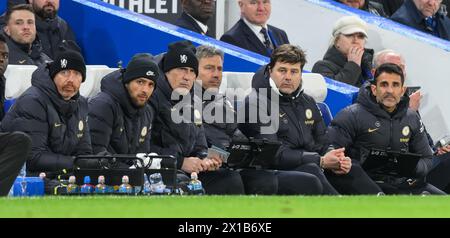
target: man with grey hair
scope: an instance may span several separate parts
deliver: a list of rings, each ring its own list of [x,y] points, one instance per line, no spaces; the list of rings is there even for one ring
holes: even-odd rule
[[[238,0],[241,13],[241,19],[228,31],[220,38],[220,40],[237,46],[250,51],[269,57],[274,49],[283,44],[289,44],[289,41],[286,32],[283,30],[267,24],[271,14],[271,0]]]
[[[224,150],[228,150],[233,139],[247,140],[247,137],[238,129],[237,114],[234,108],[227,97],[219,93],[219,88],[222,82],[223,60],[224,56],[223,51],[212,46],[202,45],[197,48],[196,56],[199,62],[199,71],[197,83],[201,83],[203,94],[203,123],[205,130],[206,139],[209,147],[215,146]],[[261,194],[270,195],[274,194],[289,195],[303,194],[308,195],[315,195],[322,194],[322,186],[318,178],[311,174],[295,171],[279,171],[260,169],[248,169],[244,168],[239,170],[246,194]]]
[[[391,16],[391,19],[398,22],[406,25],[421,31],[431,34],[435,36],[443,39],[450,40],[450,19],[441,11],[439,11],[442,1],[443,0],[410,0],[404,2],[402,6]]]

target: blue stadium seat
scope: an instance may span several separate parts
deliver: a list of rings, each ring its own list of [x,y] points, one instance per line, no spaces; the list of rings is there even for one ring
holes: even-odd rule
[[[4,103],[4,111],[6,114],[9,110],[9,108],[13,105],[16,100],[17,99],[6,99]]]
[[[323,102],[317,102],[317,105],[320,110],[322,114],[323,119],[326,126],[329,126],[333,118],[333,117],[329,108],[327,104]]]

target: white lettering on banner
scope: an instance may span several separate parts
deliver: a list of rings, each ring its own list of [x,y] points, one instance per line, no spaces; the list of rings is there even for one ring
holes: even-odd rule
[[[128,9],[131,11],[142,14],[142,13],[147,14],[169,14],[167,13],[173,14],[177,14],[178,10],[178,0],[171,0],[172,4],[171,3],[172,7],[170,8],[167,3],[167,0],[128,0],[126,3],[125,0],[103,0],[104,2]]]

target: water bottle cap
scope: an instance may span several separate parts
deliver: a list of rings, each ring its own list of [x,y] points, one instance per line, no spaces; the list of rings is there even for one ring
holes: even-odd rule
[[[46,173],[42,172],[39,174],[39,178],[44,179],[46,177]]]
[[[198,177],[197,173],[196,172],[192,172],[191,175],[191,179],[197,179]]]
[[[90,176],[85,176],[84,178],[84,182],[85,184],[89,184],[91,181]]]
[[[122,178],[122,183],[128,183],[129,181],[129,177],[126,175],[125,174]]]
[[[98,183],[101,184],[99,183],[104,183],[105,181],[105,177],[102,175],[101,174],[98,178]]]
[[[76,177],[74,176],[70,176],[69,179],[69,183],[75,183],[76,181]]]

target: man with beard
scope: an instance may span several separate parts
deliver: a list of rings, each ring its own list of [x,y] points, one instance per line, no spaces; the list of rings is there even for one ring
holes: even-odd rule
[[[187,29],[210,37],[214,37],[208,29],[207,23],[214,13],[216,0],[181,0],[182,8],[183,8],[183,12],[180,18],[178,18],[175,24],[176,25]]]
[[[8,9],[5,15],[5,22],[6,24],[3,29],[10,52],[9,64],[28,65],[34,65],[39,66],[44,65],[51,60],[42,50],[42,46],[36,36],[35,13],[29,4],[20,4]]]
[[[370,177],[388,194],[419,194],[423,193],[446,194],[433,186],[424,182],[425,177],[432,167],[432,152],[425,134],[423,125],[418,114],[409,107],[409,97],[403,97],[405,91],[404,82],[405,78],[402,68],[396,64],[386,63],[376,68],[373,81],[369,84],[364,85],[360,90],[356,103],[347,107],[338,113],[332,122],[329,129],[329,138],[334,146],[345,147],[348,154],[356,163],[364,163],[370,150],[374,149],[417,153],[421,155],[421,159],[417,163],[414,174],[408,177],[398,174],[388,165],[372,169],[367,171]]]
[[[152,57],[148,54],[136,54],[129,63],[126,69],[113,72],[104,77],[101,82],[101,91],[89,101],[89,119],[93,149],[94,153],[127,154],[146,153],[150,153],[150,134],[152,126],[153,112],[148,102],[156,85],[156,80],[158,76],[158,66],[152,62]]]
[[[87,122],[88,110],[87,100],[80,95],[79,90],[81,83],[86,79],[86,68],[83,57],[77,51],[65,50],[59,53],[51,64],[41,66],[33,73],[30,87],[17,99],[15,103],[5,116],[1,124],[1,130],[10,132],[19,131],[26,133],[31,137],[32,143],[31,157],[27,162],[27,175],[37,175],[44,171],[49,179],[65,173],[73,168],[74,162],[74,156],[92,154],[91,141]]]
[[[29,0],[30,5],[32,5],[34,11],[36,16],[36,27],[38,36],[43,48],[44,53],[53,59],[53,58],[58,50],[58,46],[64,41],[70,40],[75,42],[75,37],[73,32],[67,22],[57,15],[59,10],[60,2],[59,0]]]
[[[204,128],[202,123],[201,104],[201,99],[194,95],[193,85],[198,73],[198,61],[194,52],[195,48],[182,42],[179,42],[169,45],[169,51],[161,57],[159,64],[159,68],[163,72],[158,80],[158,84],[150,101],[152,108],[156,111],[151,138],[152,143],[151,148],[152,152],[162,155],[173,155],[177,160],[177,165],[183,174],[189,175],[196,172],[204,187],[207,194],[244,194],[244,189],[241,178],[238,172],[220,168],[222,161],[216,157],[208,156],[208,150]]]
[[[0,196],[6,196],[19,172],[26,160],[31,147],[31,143],[30,139],[26,134],[19,132],[14,132],[10,133],[0,133]],[[4,37],[0,34],[0,83],[1,105],[0,109],[1,117],[3,117],[4,86],[5,82],[4,73],[8,65],[8,59],[9,51]]]

